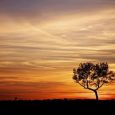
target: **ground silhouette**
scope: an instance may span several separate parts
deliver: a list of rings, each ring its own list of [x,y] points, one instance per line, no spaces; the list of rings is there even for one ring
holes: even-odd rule
[[[115,100],[101,100],[97,102],[98,101],[92,100],[77,100],[61,99],[55,99],[51,100],[33,100],[35,101],[27,100],[29,101],[22,100],[6,101],[0,101],[0,113],[3,114],[31,114],[29,113],[36,114],[55,114],[61,114],[63,113],[64,115],[69,113],[71,114],[73,113],[77,115],[84,113],[85,114],[93,114],[98,113],[96,114],[107,113],[111,114],[115,113]]]

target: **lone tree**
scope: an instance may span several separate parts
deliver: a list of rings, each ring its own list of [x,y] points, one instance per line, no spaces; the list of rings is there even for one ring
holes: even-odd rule
[[[98,100],[98,97],[97,90],[103,86],[104,84],[109,83],[113,80],[115,79],[115,73],[113,71],[109,71],[109,68],[107,63],[101,63],[95,64],[88,62],[86,63],[80,63],[78,67],[79,68],[74,68],[73,70],[73,74],[74,72],[73,78],[76,82],[77,83],[79,84],[86,89],[88,89],[94,92],[96,97],[96,100]]]

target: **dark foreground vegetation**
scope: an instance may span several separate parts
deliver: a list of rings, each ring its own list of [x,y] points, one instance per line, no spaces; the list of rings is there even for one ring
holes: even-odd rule
[[[75,115],[79,115],[80,113],[84,113],[84,114],[88,113],[92,114],[99,113],[97,114],[103,113],[107,113],[111,114],[115,113],[115,100],[98,101],[98,102],[94,100],[69,100],[65,99],[63,100],[57,99],[53,99],[55,100],[47,100],[39,101],[41,100],[29,101],[24,101],[20,100],[12,101],[0,101],[0,113],[1,115],[6,113],[15,114],[21,114],[25,113],[27,114],[32,113],[33,115],[36,114],[40,115],[47,114],[60,114],[64,113],[64,115],[66,114],[70,114],[71,115],[73,112]]]

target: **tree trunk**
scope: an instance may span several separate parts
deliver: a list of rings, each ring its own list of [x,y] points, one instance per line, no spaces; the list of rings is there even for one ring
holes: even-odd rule
[[[93,90],[95,94],[96,98],[96,101],[98,101],[98,95],[97,90]]]

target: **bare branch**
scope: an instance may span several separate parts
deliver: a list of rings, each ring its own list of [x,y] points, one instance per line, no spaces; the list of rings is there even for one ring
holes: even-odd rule
[[[87,88],[89,88],[88,81],[87,79]]]
[[[79,82],[77,83],[80,85],[86,89],[88,89],[86,87]]]
[[[100,81],[98,77],[97,82],[97,88],[94,90],[98,90],[100,86],[99,87]]]
[[[104,85],[104,81],[99,87],[98,89],[102,87]]]
[[[89,83],[87,79],[87,89],[94,91],[93,90],[95,89],[89,88]]]

